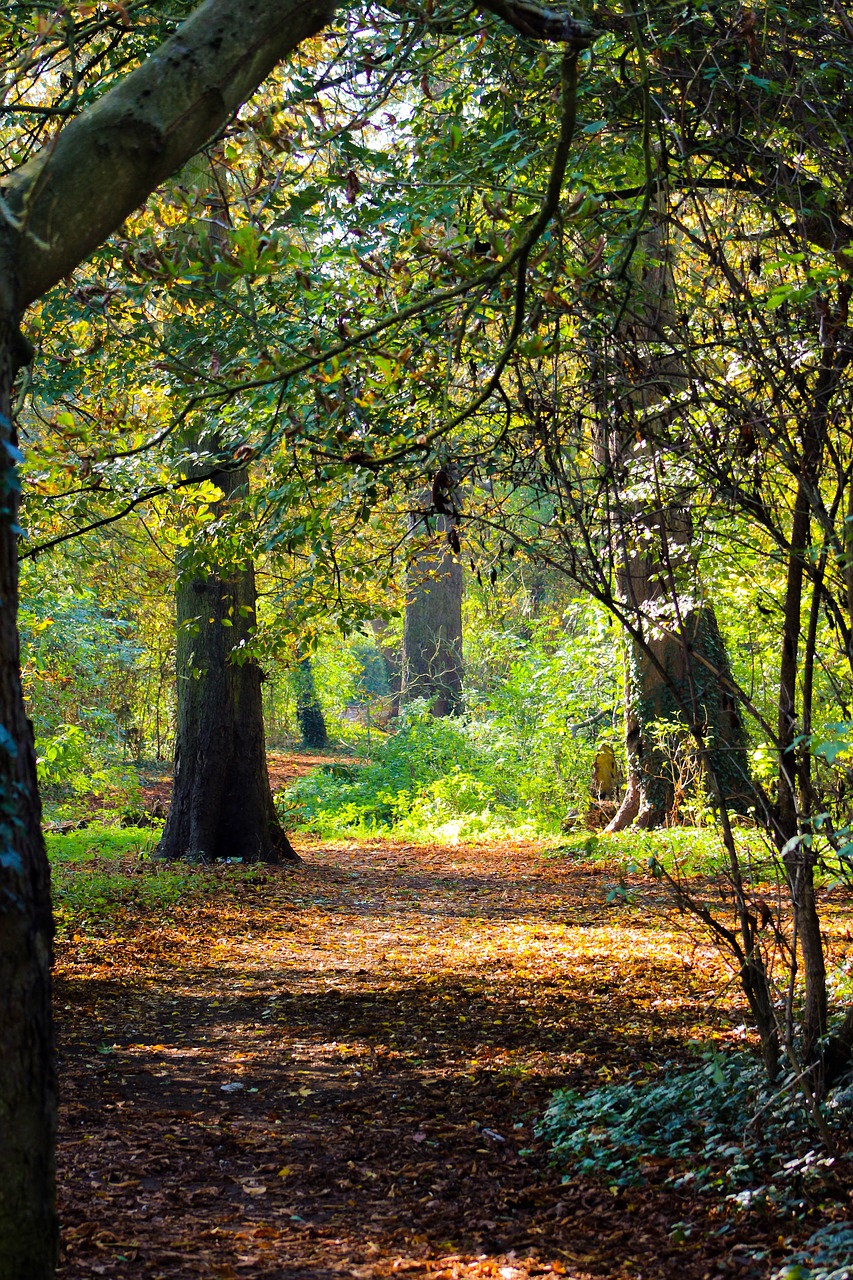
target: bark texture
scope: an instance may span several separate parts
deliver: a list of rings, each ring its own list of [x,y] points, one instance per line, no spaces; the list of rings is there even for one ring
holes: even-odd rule
[[[57,1121],[51,1007],[52,924],[49,869],[41,831],[32,730],[25,714],[20,679],[18,635],[16,625],[18,580],[17,549],[18,476],[15,461],[17,442],[11,416],[11,387],[22,352],[17,327],[10,320],[0,321],[0,902],[0,1202],[0,1280],[46,1280],[53,1275],[58,1249],[53,1148]]]
[[[455,520],[451,514],[418,515],[412,520],[411,535],[417,546],[407,566],[407,599],[404,622],[402,677],[400,701],[402,706],[422,697],[430,701],[434,715],[441,717],[456,714],[462,709],[463,681],[462,652],[462,622],[463,570],[449,540],[455,533]]]
[[[707,748],[701,755],[715,777],[709,791],[737,811],[746,811],[752,798],[745,730],[734,699],[725,686],[732,678],[725,646],[713,608],[704,603],[692,559],[693,526],[690,493],[667,489],[663,470],[658,464],[658,438],[671,443],[675,416],[669,400],[685,393],[690,380],[670,336],[674,326],[672,246],[668,243],[664,210],[642,240],[647,262],[636,284],[636,301],[623,320],[621,337],[627,382],[621,391],[623,421],[613,439],[603,438],[600,448],[601,462],[620,471],[627,481],[643,477],[649,494],[658,494],[658,503],[623,503],[618,522],[624,531],[620,577],[620,597],[643,639],[630,643],[626,675],[626,747],[628,779],[624,801],[607,830],[619,831],[631,823],[647,828],[677,819],[679,763],[663,745],[658,725],[673,725],[673,734],[665,733],[685,764],[691,735],[701,733]],[[682,725],[682,746],[677,745],[677,725]]]
[[[270,787],[265,748],[260,668],[253,659],[240,660],[255,625],[256,590],[253,566],[249,563],[183,581],[177,589],[178,638],[177,655],[178,716],[172,801],[157,856],[167,859],[184,858],[201,861],[228,858],[278,863],[298,859],[278,821]],[[227,502],[246,489],[244,471],[222,472],[214,478]]]
[[[640,827],[652,827],[678,818],[678,805],[684,797],[681,789],[690,773],[700,774],[703,767],[692,745],[687,725],[698,725],[707,747],[706,761],[729,808],[744,813],[752,801],[745,728],[734,700],[725,688],[732,674],[713,608],[706,606],[692,610],[684,618],[681,634],[649,638],[644,646],[631,645],[626,683],[626,748],[629,778],[625,799],[608,830],[620,830],[633,820]],[[661,741],[661,730],[672,724],[674,732]]]

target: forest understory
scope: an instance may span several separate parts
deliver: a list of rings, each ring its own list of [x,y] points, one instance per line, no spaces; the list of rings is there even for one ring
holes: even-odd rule
[[[659,884],[638,882],[632,902],[608,906],[608,867],[551,856],[540,842],[418,847],[389,840],[324,843],[302,839],[297,868],[198,869],[200,890],[166,906],[130,897],[110,912],[61,918],[56,979],[61,1109],[58,1159],[63,1237],[62,1280],[93,1277],[305,1277],[528,1277],[765,1277],[826,1218],[806,1212],[794,1223],[731,1208],[666,1183],[667,1161],[648,1161],[643,1186],[620,1189],[574,1177],[565,1183],[536,1127],[555,1088],[584,1089],[696,1060],[696,1044],[732,1046],[748,1040],[738,996],[714,951],[669,913]],[[828,925],[843,947],[853,913],[848,895],[827,908]],[[127,874],[156,875],[149,862],[127,863]],[[98,860],[79,864],[75,876],[97,875]]]

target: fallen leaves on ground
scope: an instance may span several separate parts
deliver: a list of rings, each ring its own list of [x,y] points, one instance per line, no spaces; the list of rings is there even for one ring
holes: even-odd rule
[[[601,868],[545,859],[535,843],[432,848],[376,841],[303,846],[304,864],[236,880],[225,870],[198,870],[217,881],[216,892],[153,913],[127,905],[97,926],[82,920],[59,941],[57,988],[62,1106],[59,1166],[63,1242],[62,1280],[107,1276],[155,1279],[325,1277],[525,1280],[530,1276],[693,1278],[763,1274],[725,1240],[779,1246],[771,1224],[743,1223],[736,1236],[720,1237],[711,1210],[659,1185],[622,1193],[577,1181],[562,1184],[533,1128],[555,1087],[587,1088],[686,1056],[690,1040],[743,1038],[742,1010],[714,951],[676,929],[650,891],[634,909],[607,907]],[[693,1231],[687,1246],[674,1243],[673,1226],[690,1217]]]

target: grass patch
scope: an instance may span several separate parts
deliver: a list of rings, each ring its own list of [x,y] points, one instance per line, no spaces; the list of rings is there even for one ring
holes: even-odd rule
[[[728,857],[717,827],[703,827],[677,827],[648,830],[629,829],[613,835],[576,831],[549,842],[543,856],[612,865],[616,861],[625,876],[650,872],[653,859],[673,875],[690,876],[719,874],[728,870]],[[745,877],[756,882],[774,875],[775,859],[760,831],[745,828],[737,831],[736,841]]]
[[[94,860],[113,861],[129,858],[149,858],[160,838],[160,829],[114,826],[95,822],[83,829],[63,834],[47,832],[45,837],[48,857],[52,867],[58,868],[71,863],[90,862]]]
[[[162,915],[177,905],[196,902],[265,877],[268,867],[231,864],[202,867],[155,860],[151,857],[161,833],[149,828],[120,828],[100,824],[66,834],[48,833],[46,840],[52,875],[52,899],[59,934],[75,929],[97,926],[129,913]]]

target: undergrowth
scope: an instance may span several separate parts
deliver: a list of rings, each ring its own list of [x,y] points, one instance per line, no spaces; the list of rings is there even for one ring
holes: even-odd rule
[[[666,1066],[654,1079],[644,1079],[641,1073],[624,1083],[610,1083],[585,1093],[566,1089],[555,1094],[539,1128],[551,1145],[555,1162],[566,1170],[565,1181],[578,1174],[605,1182],[615,1189],[659,1181],[687,1194],[698,1194],[728,1205],[731,1209],[785,1217],[801,1216],[822,1206],[825,1198],[850,1182],[850,1155],[831,1156],[822,1148],[794,1079],[770,1083],[754,1059],[745,1054],[711,1052],[693,1067]],[[845,1134],[853,1117],[853,1083],[849,1082],[824,1105],[827,1122],[837,1133]]]
[[[653,872],[656,863],[673,875],[691,876],[729,871],[728,857],[717,826],[711,825],[703,827],[680,826],[647,830],[631,828],[613,835],[579,830],[564,834],[549,843],[543,852],[546,858],[567,858],[587,862],[617,863],[626,877]],[[760,880],[774,876],[776,858],[760,831],[744,827],[736,832],[736,841],[742,865],[751,880]]]
[[[227,886],[236,888],[266,875],[269,869],[261,865],[223,864],[207,868],[153,860],[151,856],[161,833],[147,828],[122,828],[93,824],[85,829],[65,834],[47,834],[46,841],[51,872],[54,913],[59,932],[107,920],[120,910],[161,913],[176,905],[213,896]]]
[[[531,760],[515,736],[499,724],[464,717],[436,719],[423,701],[405,708],[397,733],[374,740],[369,763],[360,765],[333,763],[299,781],[277,797],[278,812],[287,828],[308,830],[327,837],[394,832],[407,838],[448,841],[509,833],[524,836],[558,832],[561,821],[572,804],[585,803],[583,792],[592,767],[590,745],[570,738],[553,743],[548,762]]]

